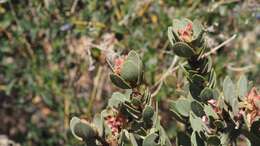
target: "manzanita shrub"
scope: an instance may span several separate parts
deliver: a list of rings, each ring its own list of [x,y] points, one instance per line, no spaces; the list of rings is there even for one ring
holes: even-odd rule
[[[171,102],[169,109],[173,112],[174,118],[183,124],[183,131],[177,133],[176,142],[176,146],[197,146],[212,145],[216,146],[221,145],[237,145],[237,139],[245,139],[250,146],[260,146],[260,96],[243,75],[236,84],[227,76],[223,82],[223,91],[216,88],[216,76],[210,56],[205,53],[209,51],[204,36],[206,31],[198,21],[191,21],[187,19],[176,20],[176,19],[171,27],[168,28],[168,35],[172,48],[173,53],[187,60],[187,65],[180,65],[180,69],[182,69],[188,81],[188,85],[189,89],[185,97],[181,97],[177,100]],[[115,92],[109,100],[106,108],[102,112],[95,115],[92,121],[88,121],[74,117],[71,119],[70,124],[71,131],[75,138],[82,141],[88,146],[171,146],[172,144],[160,122],[160,117],[158,114],[158,104],[156,100],[152,98],[151,94],[148,88],[146,89],[140,88],[143,77],[143,63],[137,52],[131,50],[126,56],[122,56],[115,59],[114,64],[110,66],[113,72],[109,75],[113,84],[122,89],[127,89],[125,93]]]
[[[142,82],[143,74],[143,64],[138,54],[134,51],[130,51],[128,55],[117,58],[112,67],[113,72],[110,76],[111,81],[118,87],[122,89],[131,89],[130,93],[124,93],[115,92],[109,100],[106,108],[100,114],[96,114],[92,122],[74,117],[71,119],[70,126],[72,133],[76,138],[85,142],[89,146],[95,146],[99,145],[110,146],[137,146],[141,145],[146,146],[157,146],[161,145],[166,146],[171,146],[171,144],[162,126],[161,126],[158,114],[158,107],[153,106],[157,104],[151,97],[149,90],[147,88],[142,94],[139,90],[139,87]]]
[[[172,102],[170,109],[173,112],[176,119],[184,124],[184,128],[185,132],[179,132],[177,136],[176,145],[190,146],[192,145],[197,146],[212,145],[216,146],[221,145],[225,146],[230,145],[237,145],[237,138],[247,138],[249,144],[253,146],[260,146],[260,97],[255,88],[250,89],[251,87],[245,76],[241,76],[235,85],[232,80],[228,77],[225,78],[223,82],[223,92],[216,88],[216,75],[212,65],[211,57],[205,54],[208,50],[204,35],[205,31],[200,23],[197,21],[192,22],[186,18],[181,20],[174,20],[172,27],[168,27],[168,34],[172,47],[173,52],[177,55],[186,59],[188,63],[182,67],[189,82],[189,88],[190,96],[186,97],[182,97],[177,100]]]

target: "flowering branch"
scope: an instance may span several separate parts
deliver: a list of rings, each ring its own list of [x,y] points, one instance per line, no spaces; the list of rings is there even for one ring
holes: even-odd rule
[[[179,56],[187,59],[187,64],[185,61],[181,66],[189,83],[189,90],[191,97],[183,98],[173,101],[170,108],[176,119],[184,123],[186,126],[187,133],[178,133],[177,138],[177,145],[184,145],[189,141],[193,145],[197,145],[201,146],[206,145],[226,145],[230,143],[235,143],[239,135],[244,134],[250,141],[253,146],[259,145],[260,137],[259,138],[260,130],[260,96],[254,87],[249,93],[247,80],[245,76],[242,76],[235,86],[230,78],[226,77],[223,83],[223,93],[222,95],[215,86],[217,81],[215,72],[212,66],[212,62],[209,55],[211,54],[234,39],[237,36],[235,35],[210,51],[206,51],[208,50],[206,42],[204,38],[204,30],[201,24],[196,21],[191,22],[191,21],[187,19],[173,20],[173,26],[168,28],[168,36],[171,43],[173,52]]]
[[[85,142],[87,146],[96,146],[100,145],[107,146],[129,145],[138,146],[170,146],[172,145],[164,129],[160,123],[160,117],[158,113],[158,101],[154,100],[162,85],[164,79],[171,73],[180,67],[183,71],[188,81],[189,89],[189,93],[187,97],[182,97],[175,101],[171,101],[170,109],[176,119],[184,124],[186,132],[177,132],[176,143],[177,146],[188,146],[193,145],[197,146],[212,145],[227,145],[230,143],[236,143],[236,139],[243,134],[250,142],[252,146],[258,146],[260,142],[260,95],[255,88],[250,87],[245,76],[241,76],[236,86],[228,76],[223,82],[223,93],[216,88],[217,80],[216,74],[213,67],[210,55],[234,39],[237,35],[234,35],[229,39],[211,50],[208,48],[204,37],[205,31],[202,25],[197,21],[191,21],[187,19],[183,19],[179,20],[175,19],[172,26],[168,28],[168,33],[169,41],[172,46],[172,51],[176,54],[170,66],[158,82],[155,83],[156,90],[151,94],[147,86],[146,91],[139,87],[143,82],[143,75],[144,69],[142,61],[138,53],[134,51],[130,51],[127,55],[116,58],[113,63],[107,62],[112,71],[110,75],[111,82],[118,88],[131,90],[125,93],[115,92],[109,100],[107,106],[102,112],[95,115],[92,121],[88,121],[74,117],[71,119],[70,124],[71,131],[75,138]],[[186,58],[186,61],[177,66],[178,57]],[[90,98],[93,102],[94,95]],[[91,102],[89,108],[93,105]]]
[[[143,74],[143,64],[138,54],[134,51],[130,51],[126,56],[122,56],[115,59],[114,64],[108,63],[113,72],[110,76],[112,83],[119,88],[124,89],[130,89],[132,90],[131,94],[115,92],[109,100],[106,108],[99,114],[96,114],[92,122],[82,122],[82,120],[75,117],[70,121],[70,127],[73,134],[76,138],[85,142],[88,146],[97,145],[109,146],[128,145],[156,146],[159,145],[170,146],[171,144],[162,126],[161,126],[158,114],[158,106],[154,108],[154,103],[157,103],[153,99],[148,89],[144,91],[138,89],[142,82]]]

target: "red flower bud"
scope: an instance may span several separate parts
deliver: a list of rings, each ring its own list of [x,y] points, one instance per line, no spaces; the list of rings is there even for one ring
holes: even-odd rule
[[[180,34],[180,39],[183,41],[187,42],[191,42],[192,38],[192,33],[193,35],[192,29],[193,31],[192,27],[192,23],[188,23],[183,29],[178,30],[179,36]]]
[[[123,57],[120,57],[116,59],[115,58],[114,68],[114,72],[118,75],[120,75],[122,66],[123,65],[125,60],[127,57],[125,56],[121,56]]]

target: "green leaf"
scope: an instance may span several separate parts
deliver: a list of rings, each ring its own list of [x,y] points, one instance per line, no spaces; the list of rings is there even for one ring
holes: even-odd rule
[[[194,20],[193,23],[193,28],[192,26],[193,30],[193,40],[199,40],[200,41],[202,37],[204,32],[202,24],[197,20]]]
[[[153,133],[150,134],[144,138],[144,140],[142,146],[159,146],[161,145],[157,142],[156,142],[159,136],[157,135],[159,134]]]
[[[170,106],[170,110],[173,114],[173,117],[177,120],[181,122],[184,122],[184,120],[180,114],[179,113],[177,109],[176,108],[176,103],[175,102],[171,102]]]
[[[127,60],[138,61],[140,61],[140,58],[137,52],[133,50],[132,50],[128,53],[127,58]]]
[[[138,67],[139,76],[142,76],[143,66],[143,65],[142,61],[140,57],[136,51],[133,50],[129,52],[127,56],[127,60],[129,60],[135,63]]]
[[[138,106],[142,105],[142,100],[138,97],[131,97],[131,103],[136,106]]]
[[[80,137],[81,137],[86,140],[95,140],[95,139],[97,135],[96,131],[92,128],[90,124],[82,123],[82,122],[80,123],[75,125],[75,129],[73,130],[75,130],[75,134],[79,136]]]
[[[244,138],[246,145],[244,146],[252,146],[250,141],[246,136],[245,139]]]
[[[191,137],[191,142],[193,146],[204,146],[205,144],[203,140],[201,139],[196,131],[193,131]]]
[[[237,96],[236,89],[236,88],[231,79],[227,76],[224,80],[223,85],[224,98],[232,108],[233,115],[236,115],[239,111],[238,103],[239,103]]]
[[[176,40],[173,34],[173,30],[172,27],[168,27],[168,38],[171,44],[171,45],[175,45],[173,44],[177,41]]]
[[[225,146],[229,144],[230,142],[230,138],[229,133],[222,133],[220,136],[221,145]]]
[[[73,117],[70,122],[70,127],[71,131],[75,138],[79,139],[80,140],[89,141],[93,141],[91,142],[92,144],[94,140],[95,142],[97,135],[98,137],[98,133],[87,121],[83,122],[78,118],[77,117]]]
[[[187,99],[183,98],[179,98],[177,101],[176,100],[174,105],[178,112],[179,113],[183,116],[186,117],[190,116],[189,115],[189,113],[191,109],[190,105],[190,101]]]
[[[191,146],[191,139],[190,138],[186,133],[182,132],[178,132],[177,134],[176,143],[177,146]]]
[[[258,119],[258,120],[253,122],[250,129],[250,132],[256,134],[254,135],[258,135],[260,139],[260,119]]]
[[[214,88],[213,91],[213,99],[218,100],[220,95],[219,90],[216,88]]]
[[[131,86],[119,76],[115,74],[110,74],[110,78],[113,84],[120,88],[125,89],[131,89]]]
[[[146,89],[143,95],[143,97],[145,104],[151,105],[152,104],[151,95],[150,91],[147,89]]]
[[[216,85],[217,81],[216,72],[215,73],[214,69],[211,69],[209,79],[209,86],[207,87],[214,88]]]
[[[185,57],[188,58],[193,56],[196,55],[194,50],[187,44],[183,42],[178,42],[174,44],[172,48],[175,54],[181,57]]]
[[[201,76],[203,75],[197,74],[193,74],[191,78],[192,82],[197,84],[201,84],[205,81],[205,77]]]
[[[173,31],[177,34],[178,34],[178,30],[185,28],[181,25],[181,21],[178,19],[173,19],[172,24]]]
[[[233,100],[236,100],[236,96],[235,87],[231,79],[229,78],[231,77],[226,76],[225,80],[224,78],[223,87],[224,97],[225,101],[227,101],[231,106],[232,104]]]
[[[126,112],[126,114],[130,114],[128,115],[133,117],[131,118],[138,119],[139,119],[139,115],[140,117],[142,113],[141,112],[130,105],[126,103],[121,104],[123,105]]]
[[[239,101],[235,99],[233,100],[231,105],[232,109],[234,115],[237,115],[239,111]]]
[[[202,101],[200,97],[199,96],[202,90],[203,90],[203,86],[199,85],[195,83],[190,83],[189,88],[191,94],[193,98],[199,101]]]
[[[217,128],[218,129],[223,129],[225,127],[225,123],[221,120],[217,120],[213,122],[215,123],[214,124]]]
[[[249,140],[251,144],[251,146],[259,146],[260,140],[260,136],[255,134],[255,133],[244,130],[242,132]]]
[[[99,114],[95,114],[94,118],[93,119],[93,123],[96,127],[98,131],[99,134],[103,134],[104,129],[102,128],[104,128],[102,118],[101,120],[101,115]]]
[[[79,140],[83,140],[83,139],[75,134],[75,126],[80,123],[80,119],[76,117],[72,117],[72,119],[70,121],[70,129],[72,133],[73,136]]]
[[[108,106],[111,107],[118,108],[118,106],[122,103],[126,102],[130,102],[130,99],[125,95],[121,93],[117,92],[113,93],[111,98],[110,98],[108,102]]]
[[[239,98],[242,100],[245,98],[248,92],[248,83],[247,79],[245,75],[242,75],[237,83],[237,89]]]
[[[166,132],[162,126],[160,124],[160,128],[159,132],[161,145],[166,146],[171,146],[172,145],[168,136]]]
[[[142,114],[142,116],[145,122],[146,121],[150,121],[152,118],[154,114],[154,110],[152,106],[146,105],[144,110]]]
[[[200,98],[204,101],[206,101],[213,98],[213,93],[212,89],[211,89],[207,87],[203,89],[200,94]]]
[[[201,119],[201,118],[198,117],[191,113],[189,118],[191,126],[193,130],[199,132],[204,130],[205,128],[206,130],[206,125],[204,123]]]
[[[165,85],[170,88],[176,88],[177,83],[177,79],[176,76],[170,74],[170,75],[167,76],[164,80]]]
[[[137,65],[132,61],[128,60],[127,62],[126,60],[122,67],[121,71],[121,75],[120,76],[127,82],[129,82],[133,84],[136,84],[138,80],[139,76],[139,70]]]
[[[221,143],[220,139],[216,136],[210,136],[209,138],[208,136],[207,143],[214,146],[219,146]]]
[[[214,119],[218,119],[218,115],[216,113],[210,105],[204,105],[204,109],[205,113],[208,117],[210,116],[214,118]]]
[[[196,101],[192,101],[191,104],[191,109],[196,116],[201,117],[205,115],[204,109],[202,105],[200,103]]]
[[[122,132],[121,130],[118,142],[119,145],[122,146],[129,144],[130,144],[130,142],[129,138],[130,140],[129,136],[130,138],[128,131],[124,129],[122,129]]]
[[[132,146],[138,146],[137,142],[133,134],[134,133],[129,133],[129,135]]]

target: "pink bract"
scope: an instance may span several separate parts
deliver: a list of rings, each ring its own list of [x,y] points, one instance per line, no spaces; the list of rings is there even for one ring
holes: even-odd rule
[[[121,73],[122,66],[126,58],[126,56],[121,56],[123,57],[120,57],[116,59],[115,58],[114,68],[114,72],[118,75],[122,74]]]
[[[260,100],[260,95],[258,93],[256,88],[254,86],[250,91],[247,97],[246,96],[246,101],[247,105],[248,105],[246,109],[247,113],[246,117],[248,122],[251,124],[256,120],[256,117],[260,116],[260,108],[258,104],[257,106],[257,101],[259,104]]]
[[[187,24],[183,29],[178,30],[178,32],[182,41],[189,42],[191,42],[192,38],[192,32],[193,34],[192,29],[193,31],[192,27],[192,23]]]

